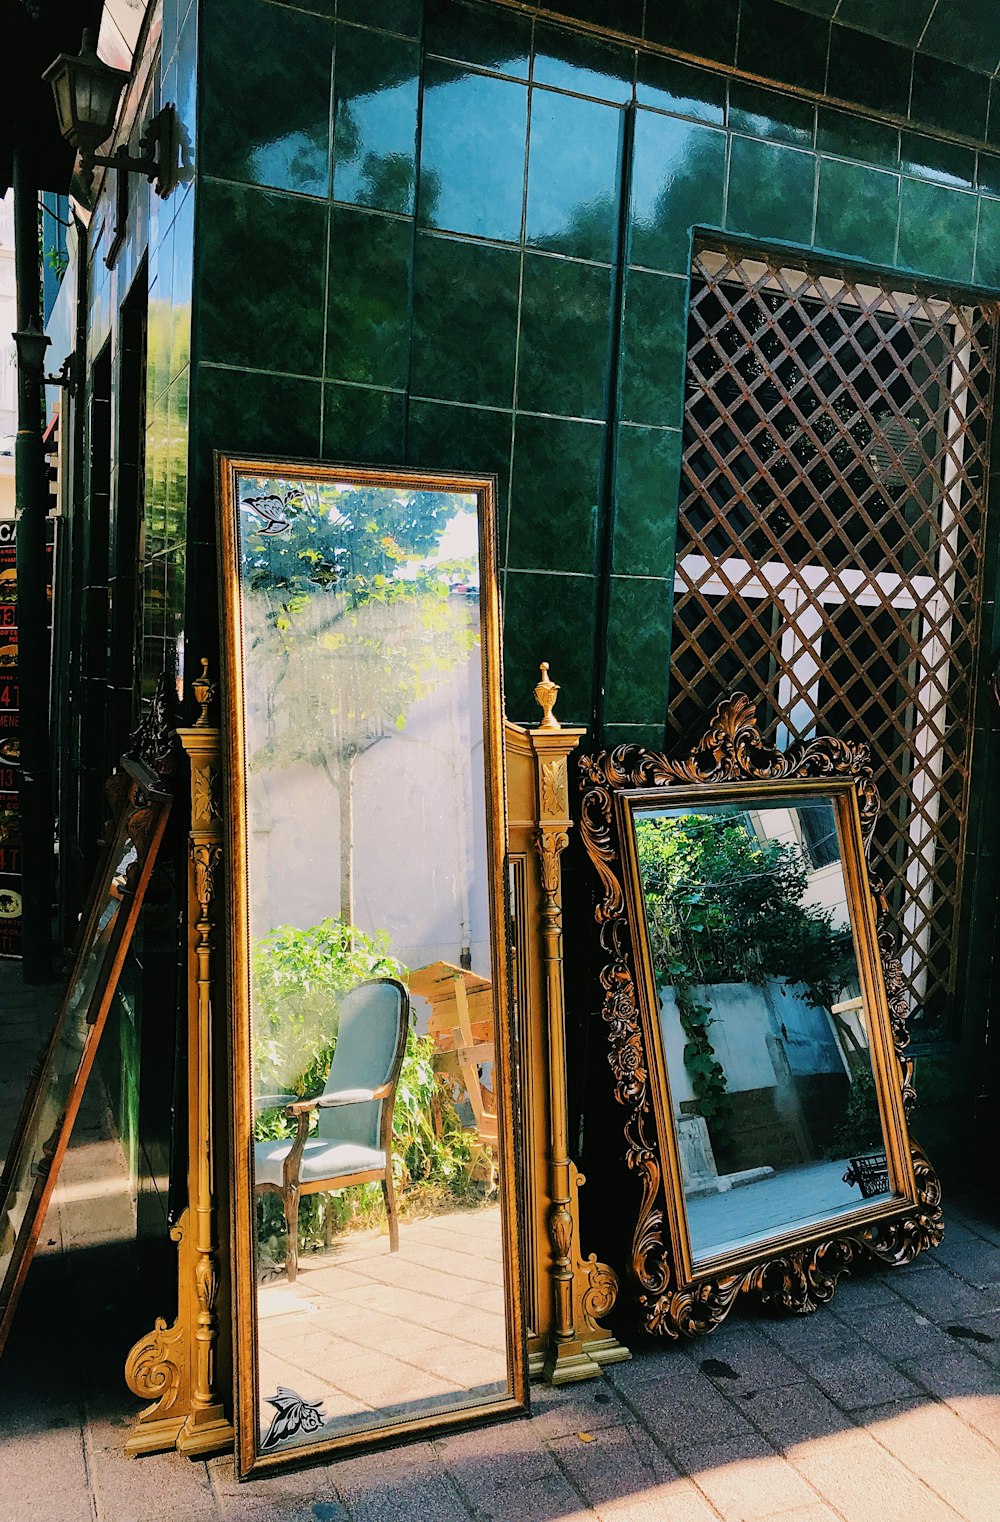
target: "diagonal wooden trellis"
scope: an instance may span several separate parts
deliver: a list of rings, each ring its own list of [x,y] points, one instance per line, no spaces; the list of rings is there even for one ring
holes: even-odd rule
[[[871,744],[885,806],[878,848],[898,895],[895,911],[917,1035],[939,1035],[949,1028],[968,782],[973,669],[981,593],[984,498],[995,342],[995,311],[855,277],[851,272],[796,266],[758,252],[699,247],[694,255],[687,360],[684,449],[676,561],[670,723],[675,734],[696,725],[721,692],[746,684],[778,725],[779,744],[820,732],[864,737]]]

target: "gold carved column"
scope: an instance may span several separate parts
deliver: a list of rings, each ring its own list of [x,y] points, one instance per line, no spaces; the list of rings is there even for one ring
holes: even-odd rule
[[[171,1327],[160,1317],[154,1328],[132,1348],[125,1365],[126,1382],[133,1393],[152,1402],[140,1415],[125,1445],[127,1453],[140,1454],[174,1448],[195,1457],[233,1446],[234,1432],[217,1391],[219,1256],[213,1146],[212,977],[215,901],[222,856],[222,822],[219,798],[221,771],[219,731],[207,725],[207,709],[215,687],[207,678],[203,661],[202,677],[192,685],[202,711],[194,726],[176,731],[189,762],[191,825],[188,838],[187,1063],[188,1157],[188,1202],[171,1234],[178,1246],[178,1314]]]
[[[614,1272],[592,1255],[584,1259],[580,1245],[578,1189],[585,1181],[569,1156],[561,875],[561,857],[569,838],[567,759],[585,730],[563,727],[552,712],[559,687],[548,680],[548,665],[542,664],[542,679],[534,691],[544,715],[535,729],[506,724],[509,853],[517,1043],[522,1116],[526,1290],[529,1366],[532,1375],[556,1384],[597,1376],[603,1364],[629,1359],[631,1353],[598,1323],[615,1305],[619,1286]]]

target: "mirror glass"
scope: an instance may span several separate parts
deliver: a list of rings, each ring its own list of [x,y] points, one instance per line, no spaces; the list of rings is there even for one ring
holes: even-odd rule
[[[503,1225],[505,1188],[498,1116],[497,1047],[508,1029],[497,982],[495,879],[501,854],[489,805],[499,702],[498,656],[485,651],[490,629],[482,567],[485,491],[444,490],[347,473],[265,475],[234,466],[231,489],[239,573],[237,642],[242,654],[242,774],[245,781],[246,942],[251,1108],[254,1390],[242,1420],[254,1424],[254,1453],[267,1456],[511,1397],[512,1382]],[[484,668],[496,684],[484,723]]]
[[[692,1258],[695,1264],[892,1199],[888,1165],[844,873],[836,805],[831,798],[761,798],[750,805],[719,801],[673,808],[637,806],[634,811],[638,865],[680,1163]]]

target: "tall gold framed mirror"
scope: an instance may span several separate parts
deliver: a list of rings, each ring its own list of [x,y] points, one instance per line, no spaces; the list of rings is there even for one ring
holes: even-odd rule
[[[240,1474],[525,1408],[526,1392],[513,1165],[506,929],[503,906],[504,839],[503,714],[493,488],[491,479],[218,456],[233,1061],[236,1410]]]
[[[581,834],[604,890],[596,912],[601,935],[603,1004],[617,1099],[625,1108],[626,1161],[640,1183],[628,1266],[647,1330],[673,1336],[713,1330],[743,1293],[784,1311],[809,1312],[832,1297],[839,1274],[865,1258],[903,1264],[941,1239],[940,1187],[930,1164],[907,1130],[914,1095],[902,979],[879,885],[869,877],[868,854],[880,807],[866,747],[819,737],[781,753],[763,740],[751,701],[737,693],[719,705],[697,745],[677,760],[628,745],[584,760]]]

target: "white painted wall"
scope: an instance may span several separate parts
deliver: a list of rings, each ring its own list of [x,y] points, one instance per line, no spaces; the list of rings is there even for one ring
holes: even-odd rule
[[[442,676],[432,691],[412,706],[402,732],[391,732],[357,759],[354,770],[354,872],[355,922],[366,934],[387,930],[396,956],[410,969],[440,959],[459,964],[464,945],[470,947],[472,970],[490,977],[490,952],[480,652],[475,648],[457,669]],[[338,914],[340,899],[339,803],[336,790],[319,769],[304,763],[292,767],[251,773],[248,787],[251,931],[255,938],[284,923],[303,928]]]

